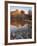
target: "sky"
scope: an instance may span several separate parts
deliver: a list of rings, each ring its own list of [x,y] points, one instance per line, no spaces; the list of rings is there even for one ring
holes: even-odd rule
[[[14,11],[15,9],[26,10],[27,11],[32,10],[32,7],[28,7],[16,6],[10,6],[10,11]]]

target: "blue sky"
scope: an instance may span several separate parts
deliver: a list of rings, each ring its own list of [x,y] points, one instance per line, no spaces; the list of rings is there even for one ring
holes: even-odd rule
[[[13,9],[17,9],[28,10],[26,11],[32,10],[32,7],[28,7],[16,6],[10,6],[10,10],[12,11]]]

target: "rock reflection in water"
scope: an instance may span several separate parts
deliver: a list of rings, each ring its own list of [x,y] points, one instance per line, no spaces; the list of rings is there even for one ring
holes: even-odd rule
[[[11,40],[14,39],[27,39],[32,38],[32,27],[28,24],[23,25],[25,26],[21,26],[17,27],[12,25],[10,30],[11,30],[10,34],[10,38]]]

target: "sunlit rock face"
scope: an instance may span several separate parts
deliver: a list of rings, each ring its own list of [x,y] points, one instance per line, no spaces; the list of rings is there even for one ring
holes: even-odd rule
[[[16,25],[17,27],[20,23],[23,27],[25,23],[27,20],[32,19],[31,17],[33,16],[30,16],[31,12],[32,11],[27,11],[23,10],[25,11],[16,9],[15,11],[11,11],[11,25]],[[27,23],[28,23],[29,22],[27,22]],[[26,20],[26,21],[25,21],[25,20]]]
[[[21,13],[22,11],[24,15],[25,14],[28,14],[29,12],[25,10],[22,10],[18,9],[20,10],[17,9],[13,11],[11,11],[12,13],[11,14],[15,16],[18,14],[23,14]]]

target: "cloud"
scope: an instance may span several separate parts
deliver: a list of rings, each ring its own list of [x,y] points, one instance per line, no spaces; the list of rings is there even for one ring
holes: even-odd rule
[[[27,11],[32,10],[32,7],[24,7],[20,6],[22,7],[18,6],[10,6],[10,11],[13,11],[17,9]]]

